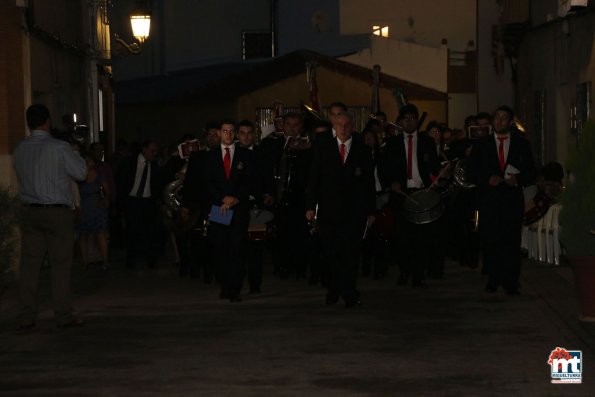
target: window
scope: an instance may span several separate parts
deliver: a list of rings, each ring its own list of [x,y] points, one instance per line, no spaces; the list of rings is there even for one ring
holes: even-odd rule
[[[389,37],[389,27],[387,26],[374,25],[373,27],[372,25],[372,31],[373,35],[384,37]]]

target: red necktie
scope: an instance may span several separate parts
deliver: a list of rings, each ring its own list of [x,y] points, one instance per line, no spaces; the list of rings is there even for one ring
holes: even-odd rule
[[[412,134],[408,134],[408,139],[407,160],[407,179],[412,179],[412,158],[413,144],[412,140],[413,136]]]
[[[343,164],[345,164],[345,144],[343,143],[341,143],[340,148],[340,152],[342,163]]]
[[[499,141],[499,146],[498,151],[500,168],[503,173],[505,169],[505,160],[504,145],[504,141],[508,138],[506,137],[496,137]]]
[[[227,180],[228,178],[229,180],[231,168],[231,160],[230,151],[229,147],[226,147],[225,150],[226,152],[224,158],[224,167]]]

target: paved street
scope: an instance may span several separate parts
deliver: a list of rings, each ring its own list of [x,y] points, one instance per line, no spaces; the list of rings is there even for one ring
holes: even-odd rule
[[[595,326],[578,323],[570,268],[554,268],[529,262],[523,266],[522,297],[489,299],[482,292],[484,281],[479,272],[449,263],[445,280],[432,282],[428,291],[396,286],[396,271],[385,281],[363,279],[360,283],[363,305],[354,309],[324,305],[324,291],[295,280],[280,281],[268,274],[261,295],[246,295],[242,304],[218,300],[218,287],[196,280],[180,279],[173,268],[164,265],[156,271],[127,274],[118,263],[106,273],[97,268],[75,272],[76,308],[88,323],[82,329],[56,329],[48,303],[48,283],[42,286],[43,305],[36,330],[21,336],[15,331],[16,291],[13,284],[5,294],[0,313],[0,396],[419,396],[595,396]],[[557,346],[583,351],[583,385],[550,385],[549,352]]]

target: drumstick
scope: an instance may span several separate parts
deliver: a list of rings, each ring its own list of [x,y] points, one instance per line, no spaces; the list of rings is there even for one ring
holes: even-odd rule
[[[417,205],[419,205],[421,204],[410,195],[407,194],[401,190],[398,190],[397,193],[400,194],[409,199]]]
[[[440,170],[439,174],[429,187],[425,189],[425,191],[429,191],[438,181],[441,178],[448,167],[444,167]]]

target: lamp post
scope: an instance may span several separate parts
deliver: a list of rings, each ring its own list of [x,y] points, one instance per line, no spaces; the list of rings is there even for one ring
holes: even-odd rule
[[[133,35],[137,41],[130,44],[126,43],[118,34],[114,34],[115,41],[134,54],[139,54],[142,50],[142,45],[150,35],[151,12],[145,8],[138,7],[129,15]]]

